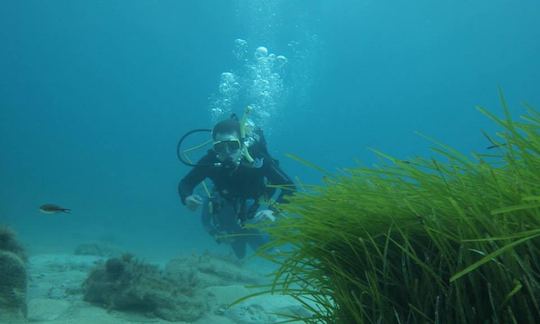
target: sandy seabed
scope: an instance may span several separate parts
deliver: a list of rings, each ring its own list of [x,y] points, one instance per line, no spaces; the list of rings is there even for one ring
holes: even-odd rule
[[[252,298],[231,307],[228,306],[239,298],[254,292],[253,288],[248,288],[243,283],[225,284],[216,281],[214,285],[205,285],[202,292],[206,297],[207,311],[199,318],[192,322],[172,322],[144,314],[106,309],[83,300],[83,283],[93,269],[106,258],[94,256],[59,254],[41,254],[30,257],[28,267],[29,276],[28,295],[28,312],[27,321],[33,323],[66,323],[91,324],[152,323],[198,323],[202,324],[257,323],[272,323],[286,319],[278,314],[298,315],[307,313],[300,304],[290,297],[279,295],[265,295]],[[222,260],[216,259],[217,267],[223,268]]]

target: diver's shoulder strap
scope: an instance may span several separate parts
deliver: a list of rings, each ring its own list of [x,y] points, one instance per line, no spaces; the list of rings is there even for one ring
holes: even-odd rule
[[[261,128],[256,128],[253,132],[255,142],[252,147],[259,152],[260,152],[268,156],[270,156],[269,152],[268,151],[267,142],[265,138],[264,134]]]

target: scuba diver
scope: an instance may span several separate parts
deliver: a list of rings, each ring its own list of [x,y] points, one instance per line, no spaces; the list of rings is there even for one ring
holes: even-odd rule
[[[274,221],[276,208],[271,204],[268,209],[260,209],[260,199],[269,199],[279,190],[278,195],[274,202],[282,203],[285,196],[292,194],[296,189],[294,184],[290,179],[280,168],[277,160],[273,159],[268,152],[262,130],[256,129],[247,134],[247,110],[240,122],[235,115],[216,124],[213,129],[200,129],[189,132],[181,139],[178,145],[178,156],[182,162],[194,168],[179,182],[178,190],[182,203],[191,210],[195,212],[202,204],[202,222],[205,229],[218,243],[226,242],[230,244],[237,258],[241,259],[245,256],[247,244],[254,250],[268,240],[268,236],[253,228],[247,228],[243,225],[251,224],[266,220]],[[191,134],[199,131],[211,131],[212,137],[212,148],[195,165],[189,161],[181,154],[180,147],[184,139]],[[203,182],[207,177],[213,182],[213,188],[210,192],[206,187],[208,198],[204,198],[192,192],[196,186]]]

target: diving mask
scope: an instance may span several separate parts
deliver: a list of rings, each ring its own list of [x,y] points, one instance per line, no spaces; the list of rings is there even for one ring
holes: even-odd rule
[[[222,155],[231,155],[236,153],[240,150],[241,146],[240,140],[236,139],[226,139],[228,140],[216,141],[213,144],[213,148],[216,153]]]

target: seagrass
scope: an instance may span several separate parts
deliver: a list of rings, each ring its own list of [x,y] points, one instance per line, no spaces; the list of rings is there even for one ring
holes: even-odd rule
[[[474,154],[469,157],[432,139],[434,158],[417,158],[404,161],[373,151],[386,162],[376,167],[359,167],[343,170],[335,176],[321,169],[325,177],[324,186],[307,186],[281,207],[283,216],[276,223],[263,225],[274,239],[259,252],[279,265],[269,292],[288,294],[303,303],[313,316],[291,316],[291,320],[300,320],[313,323],[539,323],[540,317],[540,113],[528,105],[526,114],[514,121],[501,92],[504,117],[500,118],[480,106],[478,110],[499,125],[501,130],[493,136],[485,134],[490,146],[487,154]]]

